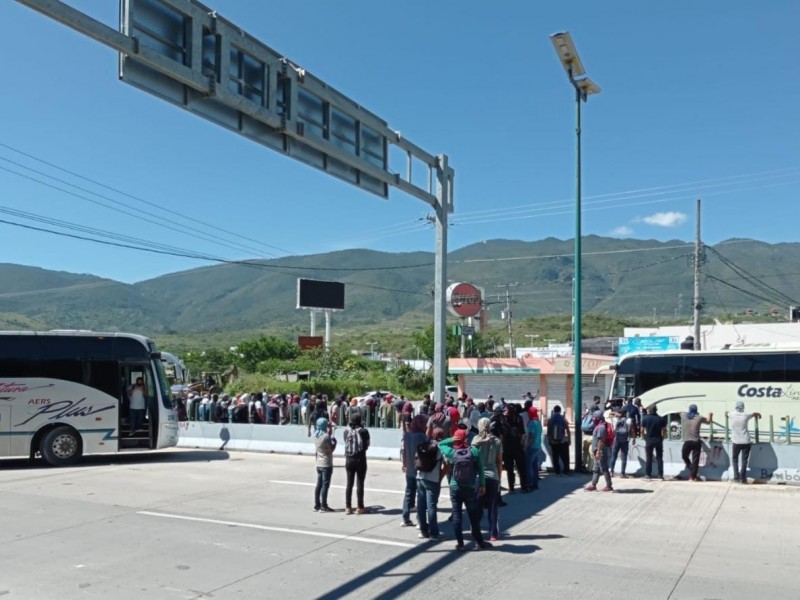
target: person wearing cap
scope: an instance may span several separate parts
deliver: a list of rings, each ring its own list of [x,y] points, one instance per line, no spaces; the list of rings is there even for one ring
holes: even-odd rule
[[[731,438],[733,445],[732,450],[733,476],[734,480],[742,484],[747,484],[747,470],[750,452],[752,447],[748,424],[749,420],[754,417],[760,420],[761,414],[757,412],[751,413],[745,413],[745,403],[741,400],[736,402],[735,407],[735,413],[731,416],[727,411],[726,414],[730,419]],[[739,461],[740,454],[742,458],[741,467]]]
[[[452,511],[454,533],[457,541],[456,550],[465,550],[462,527],[463,519],[463,508],[466,508],[471,528],[472,535],[479,549],[487,549],[492,547],[491,543],[485,541],[481,532],[480,521],[481,511],[477,499],[485,493],[485,475],[479,448],[467,445],[467,429],[457,429],[454,435],[441,441],[439,445],[439,449],[447,462],[452,475],[450,479],[450,495]],[[473,471],[477,476],[468,482],[458,482],[459,467],[469,459],[472,459]],[[477,490],[475,486],[477,479]]]
[[[542,425],[539,419],[538,409],[532,406],[527,410],[528,422],[526,427],[525,446],[526,465],[528,469],[527,481],[528,489],[532,491],[539,489],[539,484],[540,458],[542,443]]]
[[[655,455],[657,466],[658,478],[663,481],[663,440],[665,435],[666,425],[666,418],[657,414],[657,407],[655,404],[648,407],[647,413],[642,419],[643,436],[645,441],[645,452],[646,456],[645,469],[645,477],[647,481],[652,481],[652,472],[653,456]]]
[[[698,408],[696,404],[691,404],[687,412],[682,414],[684,426],[684,442],[682,448],[682,458],[688,472],[690,481],[698,481],[699,462],[702,442],[700,436],[700,429],[702,424],[708,424],[712,422],[713,417],[713,413],[709,413],[708,418],[698,414]]]
[[[604,477],[606,485],[602,492],[613,492],[612,483],[609,470],[609,464],[610,452],[608,432],[606,427],[606,423],[602,410],[596,410],[593,416],[594,424],[595,424],[592,436],[592,444],[591,449],[594,456],[593,472],[591,483],[584,488],[587,491],[595,491],[601,475]]]

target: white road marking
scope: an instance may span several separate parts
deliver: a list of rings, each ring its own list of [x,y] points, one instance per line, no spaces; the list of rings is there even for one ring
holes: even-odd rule
[[[374,544],[406,548],[411,548],[416,546],[415,544],[372,538],[306,530],[261,525],[205,518],[165,513],[146,511],[138,511],[138,514],[149,516],[174,519],[246,528],[268,531],[329,538]]]
[[[283,480],[271,480],[270,483],[279,484],[315,487],[317,483],[302,482]],[[365,488],[365,492],[387,493],[392,494],[404,494],[404,490],[394,490],[374,488]],[[346,490],[346,486],[336,485],[330,485],[331,488]]]

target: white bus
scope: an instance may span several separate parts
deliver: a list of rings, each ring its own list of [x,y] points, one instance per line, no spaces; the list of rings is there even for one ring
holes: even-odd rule
[[[0,332],[0,457],[40,457],[50,464],[57,466],[72,464],[84,454],[153,449],[176,446],[178,437],[177,422],[159,352],[152,341],[142,336],[123,333],[99,333],[87,331],[51,331],[47,332]],[[136,431],[131,431],[128,394],[132,386],[140,377],[143,383],[146,409],[144,421]]]
[[[713,411],[717,423],[723,422],[725,411],[733,412],[736,401],[744,400],[747,412],[760,412],[765,419],[773,415],[776,429],[790,427],[793,433],[800,422],[800,348],[759,348],[736,347],[715,351],[670,350],[658,352],[637,352],[620,357],[618,364],[610,367],[615,371],[609,399],[613,403],[625,398],[640,397],[643,407],[657,405],[661,415],[686,411],[690,404],[697,404],[701,415]]]

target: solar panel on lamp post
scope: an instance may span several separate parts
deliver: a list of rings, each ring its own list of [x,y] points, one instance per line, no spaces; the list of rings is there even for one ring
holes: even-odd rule
[[[582,200],[581,183],[581,104],[587,101],[588,96],[599,93],[601,88],[585,75],[585,69],[581,61],[569,32],[559,32],[549,37],[575,91],[576,107],[576,197],[574,250],[573,327],[574,372],[573,379],[573,419],[575,423],[575,467],[577,471],[583,470],[582,457],[582,438],[579,423],[582,411],[581,360],[581,316],[582,312],[581,299],[581,204]]]

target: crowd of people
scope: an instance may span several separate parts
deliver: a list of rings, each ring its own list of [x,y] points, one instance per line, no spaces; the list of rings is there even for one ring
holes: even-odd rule
[[[345,394],[337,395],[331,403],[326,395],[300,394],[270,394],[260,392],[235,396],[193,393],[178,403],[181,420],[304,426],[315,441],[317,482],[314,491],[314,512],[334,512],[327,500],[331,484],[337,427],[343,429],[346,482],[344,502],[346,515],[362,515],[370,512],[363,496],[370,442],[369,427],[401,429],[401,463],[405,478],[401,526],[418,528],[421,540],[440,540],[444,537],[437,519],[438,502],[445,479],[450,498],[452,529],[458,551],[465,548],[462,530],[463,518],[468,519],[476,549],[490,548],[501,535],[500,510],[506,504],[501,491],[531,493],[539,489],[546,440],[555,477],[570,474],[569,449],[572,438],[569,425],[559,405],[554,406],[544,428],[532,394],[517,402],[495,401],[491,395],[486,402],[476,402],[466,394],[437,403],[427,396],[420,402],[412,402],[401,396],[350,398]],[[585,490],[613,492],[612,476],[627,478],[627,463],[630,444],[642,437],[645,447],[645,480],[664,479],[663,444],[669,424],[654,405],[644,410],[638,398],[605,408],[596,395],[577,424],[584,434],[582,470],[593,475]],[[697,481],[701,448],[700,427],[713,421],[713,413],[702,417],[693,403],[681,417],[684,423],[682,456],[690,481]],[[731,418],[735,480],[745,484],[750,447],[748,421],[762,415],[744,412],[744,403],[739,401]],[[616,472],[617,459],[621,459],[621,470]]]
[[[545,433],[532,397],[521,403],[489,400],[477,403],[464,395],[457,399],[447,397],[444,403],[434,403],[427,397],[416,407],[409,401],[397,402],[394,408],[401,428],[401,465],[405,478],[401,526],[418,528],[418,537],[423,540],[442,540],[444,536],[437,517],[438,502],[445,480],[451,503],[451,523],[457,551],[466,549],[462,528],[464,518],[468,520],[476,549],[488,549],[500,536],[500,508],[507,504],[501,495],[503,470],[506,475],[506,489],[509,494],[534,492],[539,489],[543,435],[568,445],[569,429],[556,410]],[[370,437],[364,422],[364,414],[359,406],[350,406],[344,431],[346,485],[344,502],[346,515],[368,513],[364,498],[364,486]],[[333,470],[333,453],[337,446],[332,419],[325,401],[318,401],[308,421],[309,434],[315,437],[317,481],[314,492],[314,512],[333,512],[328,500]],[[354,486],[356,493],[356,503],[351,502]],[[485,516],[487,535],[482,534]],[[561,474],[569,468],[566,460]]]
[[[667,417],[658,415],[658,406],[654,404],[643,410],[640,398],[629,398],[621,405],[610,408],[608,419],[600,403],[600,397],[595,395],[592,405],[584,412],[581,422],[581,429],[586,436],[583,447],[583,468],[592,472],[592,481],[585,487],[585,491],[597,491],[601,476],[605,484],[601,491],[613,492],[612,480],[618,459],[621,455],[620,478],[627,478],[627,461],[630,445],[639,437],[643,438],[645,449],[645,481],[652,481],[654,477],[664,481],[663,443],[672,424],[667,422]],[[700,481],[699,466],[702,446],[701,426],[713,423],[713,412],[706,416],[700,415],[697,404],[690,404],[686,412],[680,414],[683,441],[681,456],[689,481]],[[761,419],[761,413],[746,413],[744,401],[736,401],[734,413],[725,415],[730,419],[733,472],[734,480],[741,484],[747,484],[747,467],[752,444],[748,427],[751,418]],[[682,479],[680,474],[674,478]]]

